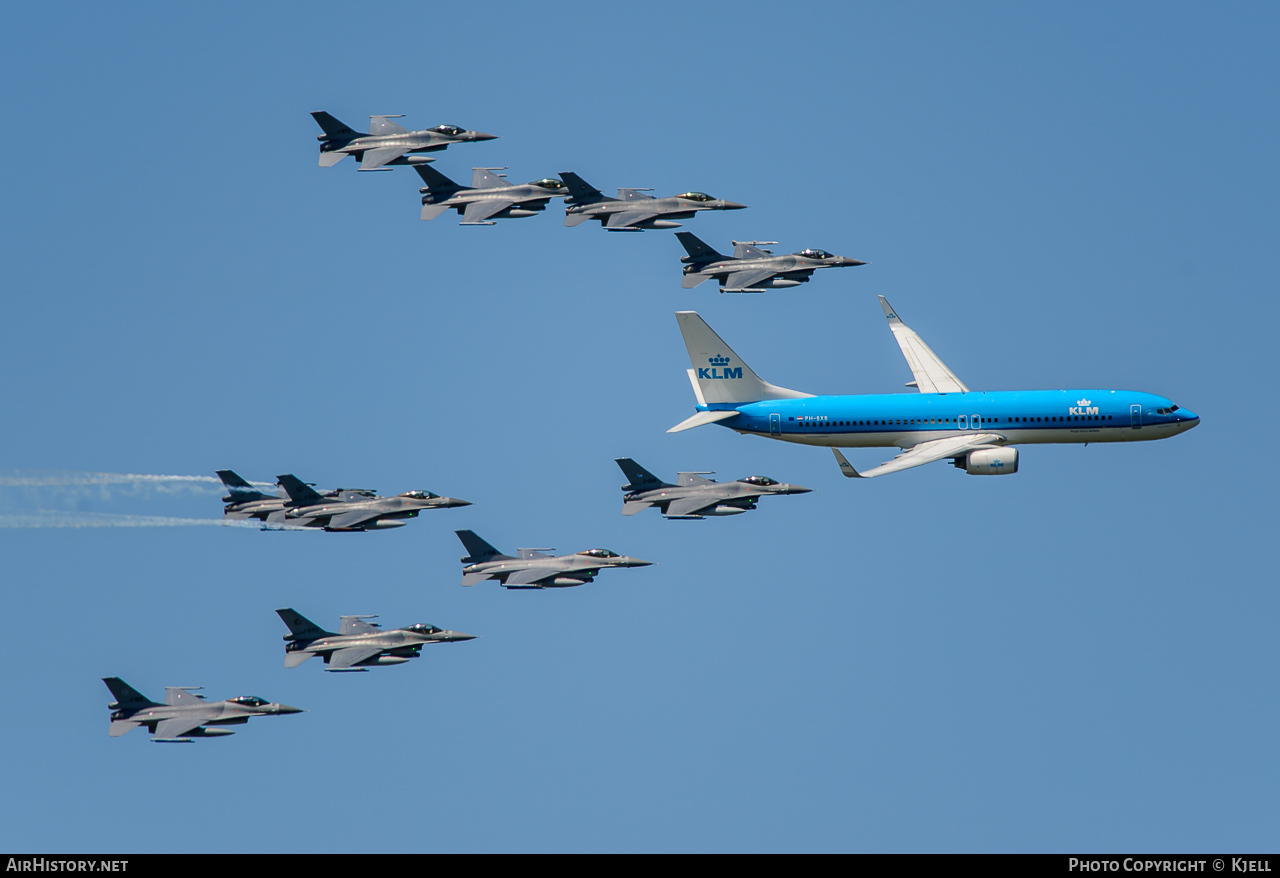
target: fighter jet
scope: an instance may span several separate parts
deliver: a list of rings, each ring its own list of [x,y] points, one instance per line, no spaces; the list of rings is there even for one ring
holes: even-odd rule
[[[277,477],[291,501],[283,508],[267,516],[266,524],[299,527],[320,527],[327,531],[375,531],[400,527],[424,509],[461,507],[471,505],[466,501],[417,490],[406,492],[393,497],[381,497],[370,491],[344,491],[335,496],[321,494],[294,476],[286,474]]]
[[[294,668],[314,656],[322,657],[328,671],[362,672],[373,666],[400,664],[418,657],[423,644],[457,642],[475,639],[473,635],[447,630],[421,623],[389,631],[383,631],[378,624],[364,622],[376,616],[342,616],[339,633],[327,632],[289,607],[276,611],[292,633],[283,637],[286,642],[284,668]]]
[[[421,220],[432,220],[452,207],[463,217],[461,225],[494,225],[493,218],[515,218],[532,216],[544,210],[550,199],[567,195],[568,191],[559,179],[544,178],[525,184],[509,184],[504,176],[495,172],[506,168],[473,168],[471,188],[463,187],[434,169],[419,164],[415,169],[426,185],[419,190],[422,195]]]
[[[778,243],[770,241],[734,241],[735,251],[732,257],[721,254],[689,232],[676,232],[688,255],[680,259],[684,264],[682,286],[688,290],[711,278],[719,279],[721,293],[763,292],[768,289],[797,286],[808,281],[815,270],[830,267],[860,266],[868,264],[860,260],[839,256],[817,249],[805,249],[792,254],[776,255],[758,246]]]
[[[444,150],[453,143],[475,142],[496,139],[494,135],[443,124],[430,129],[410,131],[389,120],[403,115],[370,115],[370,132],[359,133],[326,112],[320,111],[311,114],[324,132],[316,138],[321,141],[319,163],[322,168],[332,166],[348,155],[356,156],[362,171],[377,170],[388,164],[413,165],[434,159],[407,154]]]
[[[721,483],[702,477],[708,473],[680,472],[675,485],[663,482],[629,457],[615,460],[630,482],[621,488],[625,492],[622,514],[628,516],[655,505],[666,519],[701,520],[708,516],[728,516],[754,510],[759,497],[774,494],[806,494],[812,489],[781,483],[764,476],[751,476],[730,483]]]
[[[520,548],[516,557],[503,554],[470,530],[458,530],[457,534],[469,554],[461,559],[464,565],[461,586],[471,586],[488,579],[496,579],[504,587],[510,589],[536,589],[579,586],[592,581],[601,569],[609,567],[637,567],[650,566],[652,562],[623,556],[606,549],[591,549],[569,555],[555,556],[544,553],[552,550]]]
[[[221,499],[224,504],[224,517],[231,520],[256,519],[265,523],[270,519],[276,524],[280,523],[281,516],[272,517],[273,513],[296,506],[281,489],[269,495],[230,470],[220,470],[217,474],[228,490],[228,494]],[[342,501],[375,497],[375,492],[367,489],[338,489],[316,492],[324,498]]]
[[[562,172],[561,176],[571,195],[566,200],[565,226],[572,227],[592,219],[598,220],[603,228],[610,231],[635,231],[677,228],[683,224],[668,220],[692,218],[698,210],[731,210],[744,209],[746,205],[713,197],[701,192],[691,191],[668,197],[656,198],[642,193],[652,190],[619,188],[617,198],[608,197],[572,172]]]
[[[194,692],[203,687],[167,687],[164,705],[153,702],[118,677],[102,678],[116,700],[107,706],[112,711],[109,736],[120,736],[139,726],[145,726],[152,735],[153,743],[186,743],[197,737],[217,737],[235,734],[222,726],[247,723],[251,716],[282,715],[303,712],[299,708],[267,701],[256,696],[242,696],[212,703]]]

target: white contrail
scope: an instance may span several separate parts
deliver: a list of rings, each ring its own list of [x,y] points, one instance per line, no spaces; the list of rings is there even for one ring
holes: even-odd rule
[[[176,487],[185,483],[194,487],[198,485],[221,485],[221,481],[215,477],[199,475],[174,475],[57,471],[18,471],[5,475],[0,475],[0,487],[51,487],[137,484],[159,486],[171,484]],[[249,484],[274,487],[274,483],[261,482],[253,482]]]
[[[277,530],[312,530],[312,528],[265,526],[255,520],[240,520],[188,518],[123,514],[56,511],[46,511],[26,514],[0,514],[0,529],[59,528],[148,527],[220,526]]]

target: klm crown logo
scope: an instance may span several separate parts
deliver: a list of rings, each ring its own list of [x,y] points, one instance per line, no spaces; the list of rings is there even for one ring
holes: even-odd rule
[[[1077,401],[1077,406],[1088,406],[1091,404],[1089,399],[1081,399]]]
[[[1095,415],[1099,414],[1099,407],[1091,406],[1091,402],[1088,398],[1078,400],[1075,407],[1069,407],[1068,412],[1069,415]]]
[[[732,359],[722,354],[708,358],[710,368],[701,367],[697,370],[699,379],[726,379],[735,378],[740,379],[742,375],[742,367],[726,368]]]

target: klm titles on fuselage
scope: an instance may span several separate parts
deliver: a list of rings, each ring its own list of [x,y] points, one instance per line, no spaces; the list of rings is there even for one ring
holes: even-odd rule
[[[726,368],[732,359],[722,356],[708,358],[711,368],[699,367],[698,372],[699,379],[742,379],[742,367]]]
[[[1077,406],[1068,408],[1068,415],[1095,415],[1099,414],[1099,407],[1090,405],[1090,400],[1086,399],[1077,400]]]

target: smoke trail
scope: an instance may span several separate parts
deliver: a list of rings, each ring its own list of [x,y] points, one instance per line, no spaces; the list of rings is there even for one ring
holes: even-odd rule
[[[137,515],[128,514],[55,511],[43,511],[23,514],[0,514],[0,529],[63,528],[144,527],[221,526],[273,530],[313,530],[309,528],[286,526],[265,526],[255,520],[236,520]]]
[[[190,487],[196,489],[207,486],[221,488],[222,482],[213,476],[193,475],[172,475],[62,471],[26,471],[16,470],[0,476],[0,487],[54,487],[132,485],[153,487],[163,489],[166,485],[175,488]],[[249,482],[253,485],[275,487],[273,482]]]

